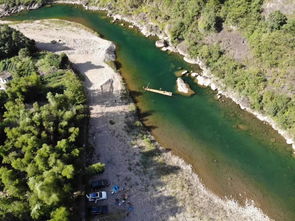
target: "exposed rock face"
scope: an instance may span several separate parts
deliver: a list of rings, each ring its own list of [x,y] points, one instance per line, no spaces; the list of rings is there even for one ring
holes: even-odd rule
[[[182,94],[185,95],[191,96],[192,95],[196,93],[191,89],[189,85],[184,82],[182,78],[177,78],[177,82],[176,80],[177,86],[177,91]]]
[[[176,46],[176,50],[181,54],[189,54],[188,50],[188,46],[186,42],[187,41],[183,41],[181,42]]]
[[[240,62],[244,62],[250,59],[253,59],[253,55],[252,55],[250,46],[247,40],[242,34],[242,33],[237,30],[233,30],[231,27],[227,26],[220,32],[218,33],[213,33],[208,36],[204,39],[204,42],[208,44],[212,44],[219,43],[221,47],[225,52],[228,55],[236,60]]]
[[[4,4],[0,5],[0,17],[8,16],[22,11],[25,10],[31,10],[36,9],[42,6],[42,4],[38,3],[34,3],[27,6],[23,5],[21,5],[13,7],[8,7],[8,6]]]

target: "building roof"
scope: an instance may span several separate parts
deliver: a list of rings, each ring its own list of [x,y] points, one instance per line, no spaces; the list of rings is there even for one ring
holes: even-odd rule
[[[11,79],[12,75],[8,72],[6,71],[4,71],[0,73],[0,78],[4,79],[2,80],[7,80]]]

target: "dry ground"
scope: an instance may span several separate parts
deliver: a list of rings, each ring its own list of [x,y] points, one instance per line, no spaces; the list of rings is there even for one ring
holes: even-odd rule
[[[205,42],[209,44],[220,43],[221,48],[231,57],[235,59],[240,62],[244,62],[253,58],[251,51],[251,49],[248,43],[246,38],[242,36],[240,32],[236,30],[230,30],[230,28],[226,28],[221,31],[222,32],[216,33],[214,33],[206,37]]]
[[[295,11],[295,1],[293,0],[266,0],[263,6],[263,14],[267,16],[274,11],[279,10],[283,13],[287,15],[293,15],[294,17]]]

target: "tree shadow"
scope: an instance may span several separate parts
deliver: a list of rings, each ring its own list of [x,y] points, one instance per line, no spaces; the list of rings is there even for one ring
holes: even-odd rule
[[[143,112],[139,111],[138,116],[142,121],[146,121],[148,117],[152,115],[154,112],[155,111],[147,111]]]
[[[104,68],[104,66],[100,65],[96,65],[89,61],[88,61],[84,63],[76,63],[72,65],[75,67],[79,67],[80,72],[84,73],[85,72],[93,69],[97,69]]]
[[[139,91],[131,91],[130,89],[129,93],[131,97],[132,96],[136,101],[136,97],[137,98],[143,95],[143,92]]]
[[[56,52],[63,51],[73,50],[73,49],[65,45],[65,43],[57,42],[51,42],[47,43],[43,42],[36,42],[37,49],[38,48],[42,50],[47,50],[52,52]]]

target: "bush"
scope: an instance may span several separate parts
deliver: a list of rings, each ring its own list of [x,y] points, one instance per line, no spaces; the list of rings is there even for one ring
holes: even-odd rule
[[[217,32],[222,30],[222,22],[221,18],[211,13],[209,13],[200,18],[199,23],[199,30],[202,32]]]
[[[60,207],[58,208],[51,213],[51,219],[48,221],[68,221],[70,216],[70,214],[67,208],[63,207]]]
[[[104,171],[105,165],[101,163],[96,163],[94,164],[93,164],[87,167],[86,170],[86,174],[88,174],[90,176],[96,175],[100,173],[103,173]]]
[[[271,31],[272,30],[280,30],[283,25],[287,24],[287,18],[284,14],[279,11],[275,11],[269,15],[268,21],[268,25]]]

